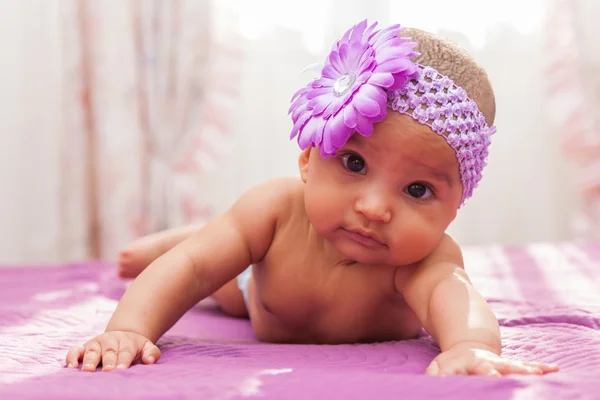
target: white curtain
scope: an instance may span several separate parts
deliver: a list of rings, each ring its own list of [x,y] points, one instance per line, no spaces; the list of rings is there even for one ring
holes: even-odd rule
[[[565,155],[572,163],[574,168],[572,176],[580,194],[580,206],[573,218],[574,233],[577,237],[599,239],[600,235],[600,48],[597,41],[600,36],[600,26],[597,22],[600,15],[600,3],[593,0],[553,0],[548,20],[546,86],[549,99],[548,115],[558,134],[558,139]]]
[[[485,2],[475,0],[433,1],[375,0],[307,0],[300,2],[269,0],[196,0],[195,4],[216,4],[233,12],[225,20],[216,14],[211,17],[212,26],[221,36],[234,37],[242,54],[221,69],[232,88],[232,102],[225,111],[229,125],[217,162],[202,163],[211,157],[200,156],[200,166],[191,179],[182,183],[171,175],[165,184],[176,182],[199,200],[194,203],[170,202],[151,212],[151,216],[162,215],[160,221],[135,232],[124,220],[135,214],[139,191],[110,189],[111,175],[104,175],[96,196],[111,206],[101,211],[101,220],[113,228],[105,232],[101,256],[110,260],[118,248],[137,235],[154,229],[200,221],[230,206],[237,196],[256,183],[275,176],[296,174],[297,144],[288,140],[291,123],[286,114],[291,94],[311,76],[300,72],[309,64],[322,61],[331,44],[345,29],[363,19],[377,20],[384,25],[396,22],[437,32],[469,49],[488,71],[496,92],[498,133],[494,138],[489,161],[482,183],[450,229],[462,244],[507,243],[565,240],[574,237],[572,222],[581,200],[576,171],[566,160],[556,122],[548,112],[553,108],[547,85],[549,22],[556,4],[541,0],[524,0]],[[65,72],[74,65],[65,46],[82,39],[64,29],[69,2],[58,0],[0,0],[0,48],[5,52],[0,59],[0,171],[0,263],[47,263],[90,258],[89,200],[64,189],[65,175],[82,177],[77,170],[68,170],[61,155],[80,138],[69,116],[72,98]],[[121,122],[131,120],[122,98],[120,103],[103,102],[95,123],[104,127],[103,144],[95,157],[111,165],[124,136],[141,134],[138,126]],[[123,64],[117,59],[103,65],[102,73],[117,82],[125,80]],[[102,30],[119,29],[124,20],[115,17],[113,25],[105,21]],[[139,185],[130,169],[123,167],[122,172],[128,174],[127,186]],[[155,201],[170,189],[163,187],[148,194]],[[135,5],[136,1],[105,0],[116,8],[120,2]],[[595,3],[587,12],[599,15],[600,4]],[[165,140],[175,133],[168,129],[160,133]],[[166,8],[173,2],[152,2]],[[183,213],[185,207],[201,211]],[[594,17],[584,23],[594,25]],[[215,47],[227,53],[227,47]]]

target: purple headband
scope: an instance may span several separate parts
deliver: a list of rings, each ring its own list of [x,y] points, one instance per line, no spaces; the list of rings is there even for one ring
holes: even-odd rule
[[[444,138],[456,153],[463,186],[463,194],[461,205],[469,198],[482,177],[482,171],[486,163],[491,135],[495,133],[495,127],[487,125],[484,117],[474,101],[469,98],[465,90],[455,84],[451,79],[432,68],[414,63],[409,59],[419,54],[413,50],[418,44],[398,35],[405,29],[397,25],[375,31],[376,23],[368,27],[366,19],[350,29],[334,45],[321,71],[321,76],[302,88],[294,94],[289,112],[294,123],[290,138],[298,137],[298,143],[302,151],[311,146],[318,147],[323,157],[332,156],[356,132],[364,136],[371,136],[375,123],[383,121],[387,115],[388,108],[410,116],[420,123],[428,126],[436,133]]]

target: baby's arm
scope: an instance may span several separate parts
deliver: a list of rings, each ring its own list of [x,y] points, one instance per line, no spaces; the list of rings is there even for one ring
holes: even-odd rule
[[[264,256],[272,241],[282,210],[289,207],[290,185],[277,179],[254,188],[242,196],[231,209],[204,226],[198,232],[157,259],[144,270],[125,292],[108,324],[104,334],[87,343],[84,348],[70,352],[66,363],[76,366],[79,358],[84,357],[84,366],[92,363],[93,371],[101,360],[106,365],[107,359],[114,367],[120,358],[119,349],[115,332],[119,332],[126,336],[133,334],[135,340],[128,342],[128,346],[138,347],[129,352],[144,361],[144,346],[148,347],[147,340],[154,344],[184,313],[201,300],[210,295],[253,263],[259,262]],[[110,347],[107,358],[104,354],[103,344]]]
[[[438,343],[442,352],[432,363],[426,372],[430,374],[464,374],[497,375],[511,373],[542,373],[555,371],[557,367],[539,363],[513,362],[501,359],[501,342],[499,326],[496,318],[485,300],[473,286],[464,270],[461,248],[447,235],[436,251],[419,265],[416,270],[408,280],[400,279],[402,273],[397,273],[396,287],[419,318],[424,328]]]

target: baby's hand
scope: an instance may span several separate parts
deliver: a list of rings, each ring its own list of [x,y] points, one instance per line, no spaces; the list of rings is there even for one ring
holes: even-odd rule
[[[81,359],[83,359],[83,363],[82,371],[86,371],[95,372],[99,362],[103,365],[102,371],[109,371],[116,368],[123,369],[127,368],[135,361],[140,359],[144,364],[151,364],[155,362],[159,359],[161,353],[157,346],[140,334],[129,332],[116,331],[104,333],[90,340],[84,345],[73,346],[67,354],[66,359],[67,368],[77,368]]]
[[[458,345],[442,353],[436,357],[426,370],[426,375],[479,375],[497,377],[509,374],[530,374],[539,375],[558,371],[559,367],[555,364],[513,361],[504,359],[491,351],[467,345]]]

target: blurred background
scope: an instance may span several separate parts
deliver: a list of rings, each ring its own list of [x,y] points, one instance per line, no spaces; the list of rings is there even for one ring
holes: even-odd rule
[[[463,245],[521,244],[541,241],[588,240],[600,236],[600,46],[600,2],[593,0],[441,0],[435,1],[357,0],[0,0],[0,199],[0,264],[47,264],[88,259],[114,259],[119,248],[141,235],[175,226],[203,222],[229,207],[244,190],[273,176],[296,175],[297,144],[289,139],[291,125],[287,112],[291,95],[313,75],[301,73],[306,66],[323,60],[333,41],[352,25],[365,18],[385,25],[396,23],[433,31],[454,41],[471,52],[488,71],[497,96],[497,128],[483,180],[450,229]]]

